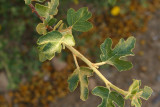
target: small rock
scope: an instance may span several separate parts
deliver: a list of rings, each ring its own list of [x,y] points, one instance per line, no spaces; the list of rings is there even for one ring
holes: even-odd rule
[[[61,61],[58,57],[57,59],[56,57],[52,59],[52,64],[54,68],[58,71],[60,71],[64,69],[67,65],[67,63],[63,61]]]
[[[91,78],[89,80],[89,90],[91,90],[96,87],[97,84],[95,79]]]
[[[44,81],[49,81],[50,77],[50,76],[46,74],[43,78]]]

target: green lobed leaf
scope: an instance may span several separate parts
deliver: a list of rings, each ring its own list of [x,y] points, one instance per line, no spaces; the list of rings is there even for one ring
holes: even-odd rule
[[[74,30],[78,31],[85,32],[89,30],[93,27],[91,23],[87,21],[87,20],[91,18],[92,14],[88,11],[88,8],[84,7],[85,8],[80,8],[77,12],[73,9],[72,8],[68,10],[67,15],[67,21],[70,27],[71,26],[72,26]]]
[[[25,4],[30,5],[32,0],[25,0]]]
[[[48,21],[48,25],[51,26],[56,23],[57,19],[55,18],[53,18]]]
[[[43,34],[43,35],[46,34],[47,30],[46,31],[46,27],[43,23],[39,23],[36,28],[36,30],[40,35]]]
[[[53,15],[48,15],[45,19],[43,23],[47,26],[51,26],[56,23],[57,19],[52,16]]]
[[[37,42],[38,45],[39,55],[40,62],[41,60],[42,62],[48,59],[49,60],[50,60],[54,57],[56,52],[60,53],[62,49],[62,43],[66,44],[70,46],[74,46],[75,44],[75,42],[72,34],[70,33],[61,33],[57,31],[54,31],[50,32],[45,35],[40,37]]]
[[[56,15],[58,13],[58,9],[57,8],[59,4],[59,0],[50,0],[52,1],[47,3],[49,4],[47,6],[39,4],[40,3],[36,3],[35,7],[37,12],[38,12],[40,16],[47,18],[50,16],[48,15]],[[43,0],[40,0],[40,2],[43,2]]]
[[[58,9],[57,8],[59,4],[59,0],[51,0],[51,2],[48,2],[49,14],[52,15],[56,15],[58,13]]]
[[[115,104],[119,105],[119,107],[123,107],[124,105],[124,99],[123,98],[119,93],[112,91],[111,93],[110,91],[109,98],[110,99],[113,101],[115,102],[113,103],[117,103]]]
[[[131,62],[123,60],[122,58],[126,57],[127,56],[132,56],[134,55],[132,51],[132,50],[135,46],[136,39],[134,37],[130,37],[125,41],[124,39],[120,39],[119,43],[113,48],[115,49],[112,49],[112,39],[108,38],[103,42],[105,43],[102,43],[100,47],[102,54],[101,53],[100,57],[102,61],[107,63],[108,64],[115,66],[119,71],[123,71],[131,69],[133,66]]]
[[[143,100],[148,100],[151,95],[153,91],[150,87],[146,86],[145,86],[143,90],[143,92],[141,96],[141,98],[145,99]]]
[[[89,92],[88,87],[88,77],[92,76],[93,75],[93,71],[87,67],[79,67],[81,68],[77,68],[71,75],[68,79],[69,89],[72,93],[77,87],[79,82],[80,82],[80,97],[83,101],[87,100]]]
[[[114,103],[115,103],[120,107],[124,107],[124,99],[123,98],[119,93],[115,92],[110,92],[110,90],[105,87],[99,86],[95,87],[92,91],[92,94],[98,96],[102,98],[102,102],[99,106],[98,104],[98,107],[115,107]]]
[[[36,3],[35,6],[36,11],[38,12],[40,16],[45,17],[45,18],[48,17],[49,13],[49,10],[48,6],[45,6],[38,3]]]

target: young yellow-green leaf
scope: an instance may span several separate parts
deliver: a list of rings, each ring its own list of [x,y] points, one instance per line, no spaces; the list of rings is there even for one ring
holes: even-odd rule
[[[36,11],[38,12],[40,16],[45,17],[45,18],[48,17],[49,13],[49,10],[48,6],[45,6],[38,3],[36,3],[35,6]]]
[[[124,107],[124,99],[123,98],[119,93],[115,92],[110,92],[109,89],[106,88],[101,86],[98,86],[92,90],[92,94],[98,96],[102,98],[102,103],[97,107],[115,107],[114,103],[115,105],[115,103],[120,107]]]
[[[46,27],[43,23],[39,23],[36,28],[36,30],[40,35],[43,34],[43,35],[46,34],[47,30],[46,31]]]
[[[25,4],[30,5],[32,0],[25,0]]]
[[[134,98],[131,102],[131,105],[137,107],[141,107],[142,104],[141,99],[137,98],[135,100]]]
[[[133,80],[133,82],[130,86],[128,90],[128,95],[125,96],[125,99],[128,99],[132,97],[138,92],[139,92],[141,84],[141,81],[139,80]]]
[[[77,68],[73,73],[74,74],[70,74],[72,75],[68,78],[69,89],[72,93],[77,87],[79,82],[80,82],[80,93],[81,95],[80,96],[81,100],[85,101],[86,100],[87,100],[89,92],[88,87],[88,77],[92,76],[93,75],[93,71],[87,67],[79,67],[81,68]]]
[[[146,100],[148,100],[148,99],[151,95],[153,91],[152,90],[150,87],[146,86],[145,85],[144,89],[140,89],[141,83],[141,81],[139,80],[133,80],[133,82],[129,88],[128,91],[128,93],[125,97],[125,99],[130,99],[131,101],[131,105],[137,107],[141,107],[142,103],[141,104],[141,99],[139,98],[142,98]]]
[[[35,7],[37,12],[39,13],[39,15],[46,18],[50,16],[48,15],[56,15],[58,13],[58,9],[57,8],[59,4],[59,0],[51,0],[51,2],[48,2],[48,6],[43,5],[36,3]],[[42,0],[42,1],[43,1],[44,0]]]
[[[141,81],[139,80],[134,80],[133,78],[133,82],[129,88],[129,90],[128,90],[131,94],[135,94],[140,88],[141,84]]]
[[[48,2],[49,14],[52,15],[56,15],[58,13],[58,9],[57,8],[59,4],[59,0],[51,0],[51,2]]]
[[[44,53],[40,51],[39,52],[39,60],[42,62],[46,61],[47,59],[50,60],[54,57],[55,54]],[[39,50],[39,47],[38,48]]]
[[[93,27],[91,23],[87,21],[87,20],[91,18],[92,14],[87,10],[89,9],[85,7],[80,9],[76,12],[73,8],[72,10],[72,8],[68,10],[67,15],[67,21],[70,27],[71,26],[72,26],[74,30],[78,31],[85,32],[89,30]]]
[[[139,91],[134,94],[133,95],[131,99],[131,106],[140,107],[141,107],[142,103],[140,97],[141,96],[143,92],[139,90]]]
[[[74,36],[70,34],[66,34],[65,33],[64,38],[62,42],[70,46],[74,46],[75,45],[75,41],[73,37]]]
[[[128,70],[132,68],[132,63],[128,61],[123,60],[121,59],[127,56],[132,56],[134,55],[132,51],[132,50],[135,46],[136,39],[134,37],[130,37],[125,41],[124,39],[120,39],[119,43],[113,48],[115,49],[112,49],[112,40],[109,38],[108,38],[103,42],[105,43],[102,43],[100,47],[101,49],[102,55],[101,53],[100,57],[102,61],[107,63],[108,64],[115,66],[119,71],[123,71]]]
[[[51,31],[53,32],[50,32],[45,35],[40,37],[37,42],[38,45],[39,55],[40,62],[41,60],[42,62],[48,59],[49,60],[50,60],[54,57],[56,52],[60,53],[62,48],[62,43],[66,44],[70,46],[74,46],[75,44],[75,42],[72,34],[67,34],[69,33],[63,34],[59,33],[61,32],[55,31]]]
[[[150,87],[146,86],[145,86],[143,90],[143,92],[141,96],[141,98],[145,99],[143,100],[148,100],[151,95],[153,91]]]

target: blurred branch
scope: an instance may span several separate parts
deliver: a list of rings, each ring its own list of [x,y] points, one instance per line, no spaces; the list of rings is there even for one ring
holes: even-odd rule
[[[12,76],[8,67],[6,63],[2,62],[3,67],[4,66],[7,76],[9,83],[11,88],[15,88],[16,85],[15,84],[12,79]]]
[[[36,14],[39,18],[39,20],[40,18],[42,22],[43,20],[44,22],[45,18],[40,16],[39,13],[38,13],[33,5],[34,4],[30,4],[29,6],[32,10],[32,12]]]

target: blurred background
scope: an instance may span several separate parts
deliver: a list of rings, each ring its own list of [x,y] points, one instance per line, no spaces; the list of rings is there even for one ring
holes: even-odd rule
[[[72,56],[68,50],[64,51],[53,59],[42,63],[38,60],[38,53],[36,47],[36,41],[39,36],[36,32],[35,28],[40,20],[22,0],[0,0],[0,107],[72,107],[96,107],[100,103],[101,99],[90,94],[89,99],[85,102],[81,101],[79,97],[79,87],[75,92],[71,93],[68,90],[67,78],[72,73],[75,68],[74,62]],[[138,79],[142,80],[142,87],[145,85],[151,86],[154,92],[148,101],[143,101],[142,107],[160,107],[160,0],[118,0],[110,4],[108,0],[60,0],[59,13],[56,17],[58,19],[65,19],[67,10],[70,8],[78,9],[85,6],[89,8],[93,15],[90,20],[94,26],[91,30],[85,33],[73,32],[77,45],[74,47],[77,49],[90,60],[93,62],[100,61],[99,55],[100,53],[99,45],[108,37],[113,38],[114,45],[118,42],[120,38],[127,38],[130,36],[135,36],[137,40],[136,47],[134,50],[135,56],[133,57],[129,57],[129,59],[134,65],[133,69],[119,73],[115,68],[107,65],[99,68],[102,74],[114,84],[123,89],[127,90],[133,79]],[[89,79],[89,86],[90,92],[96,85],[104,85],[104,83],[95,75]],[[130,107],[130,102],[126,100],[126,107]],[[85,65],[84,63],[79,60],[79,65]]]

